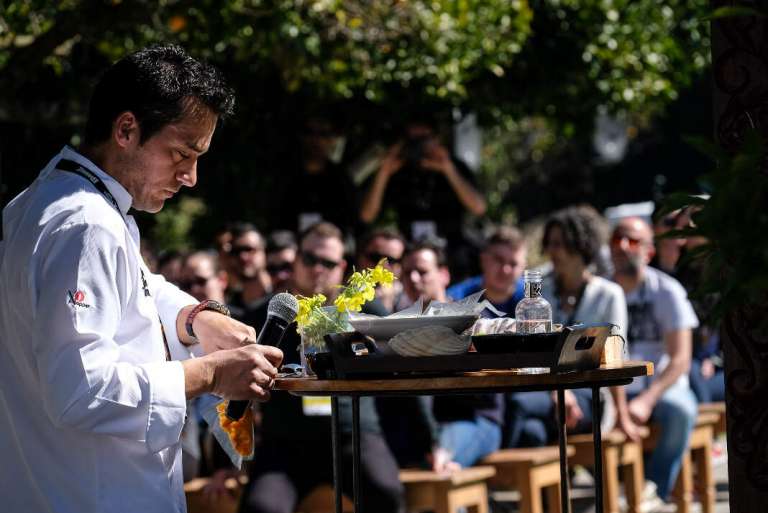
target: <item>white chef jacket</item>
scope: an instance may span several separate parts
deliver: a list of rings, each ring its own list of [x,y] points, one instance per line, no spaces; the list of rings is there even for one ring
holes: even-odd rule
[[[83,156],[66,146],[43,170],[33,184],[8,204],[3,213],[4,242],[0,242],[0,509],[4,512],[140,513],[185,511],[179,439],[186,413],[185,382],[181,362],[166,360],[161,321],[173,360],[191,357],[191,349],[181,344],[176,333],[176,319],[180,308],[198,302],[146,268],[139,251],[139,233],[135,221],[127,213],[132,201],[130,194],[116,181]],[[77,162],[99,176],[116,200],[120,211],[85,178],[55,168],[61,157]]]

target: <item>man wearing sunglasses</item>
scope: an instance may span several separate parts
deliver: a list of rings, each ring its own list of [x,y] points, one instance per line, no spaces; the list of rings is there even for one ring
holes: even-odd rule
[[[257,309],[272,290],[271,279],[266,269],[266,260],[264,239],[255,226],[249,223],[238,222],[231,226],[232,240],[229,250],[230,267],[234,273],[234,285],[230,295],[230,304],[244,311]]]
[[[686,291],[678,281],[648,265],[654,255],[653,230],[642,218],[630,217],[619,221],[612,234],[610,246],[615,272],[614,279],[624,290],[629,315],[628,328],[628,345],[631,359],[652,361],[657,369],[653,377],[639,378],[627,386],[628,408],[633,421],[642,425],[650,420],[661,427],[659,441],[645,468],[647,478],[656,485],[657,495],[665,501],[679,472],[682,458],[697,415],[697,402],[689,386],[688,373],[691,362],[691,330],[698,326],[698,320],[688,299]]]
[[[255,454],[248,487],[244,494],[242,511],[249,513],[293,513],[298,503],[317,485],[333,483],[330,423],[330,398],[301,398],[286,394],[275,394],[269,406],[262,408],[262,442]],[[397,464],[382,436],[373,398],[365,397],[360,400],[361,457],[361,482],[365,510],[374,513],[396,513],[403,508],[403,489],[399,480]],[[302,233],[299,242],[299,254],[294,263],[293,274],[288,291],[294,295],[310,296],[321,293],[327,297],[329,306],[337,294],[346,269],[341,229],[332,224],[322,221]],[[345,472],[344,491],[351,496],[351,399],[340,398],[341,431],[345,434],[342,445]],[[285,351],[285,363],[298,363],[300,338],[294,325],[287,329],[280,347]],[[386,316],[386,311],[375,300],[364,305],[363,312]],[[266,304],[249,322],[258,329],[266,319]]]
[[[266,251],[266,267],[272,281],[272,289],[273,293],[285,292],[289,286],[293,273],[293,267],[296,257],[298,248],[293,232],[286,230],[278,230],[271,233],[268,237]]]
[[[402,235],[395,228],[384,228],[371,231],[362,238],[357,261],[360,269],[372,268],[385,257],[386,261],[385,267],[392,272],[397,278],[390,287],[376,287],[376,297],[388,311],[393,312],[395,307],[396,298],[402,293],[402,284],[400,280],[402,267],[401,262],[405,247],[405,241]]]

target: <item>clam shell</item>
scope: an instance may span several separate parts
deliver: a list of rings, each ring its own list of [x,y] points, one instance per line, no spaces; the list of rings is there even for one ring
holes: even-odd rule
[[[463,354],[467,352],[471,341],[469,337],[463,337],[458,335],[451,329],[444,326],[427,326],[401,332],[389,340],[389,346],[394,352],[402,356],[411,357]]]

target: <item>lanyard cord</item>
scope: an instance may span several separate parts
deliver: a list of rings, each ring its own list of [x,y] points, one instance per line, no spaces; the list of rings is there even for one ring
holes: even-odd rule
[[[55,168],[59,170],[76,174],[86,179],[107,199],[124,219],[123,214],[116,199],[109,190],[106,185],[96,174],[77,163],[71,160],[65,159],[61,159]]]
[[[61,159],[57,164],[56,169],[61,171],[73,173],[82,177],[89,181],[115,208],[127,224],[127,222],[121,210],[117,201],[105,184],[96,174],[77,163],[68,159]],[[166,357],[169,362],[171,358],[168,341],[162,323],[160,319],[160,326]],[[150,296],[150,294],[143,270],[140,266],[140,275],[145,296]]]

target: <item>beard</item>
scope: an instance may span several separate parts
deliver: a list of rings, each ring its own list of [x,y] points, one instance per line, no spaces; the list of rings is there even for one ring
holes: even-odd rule
[[[643,268],[643,257],[639,255],[625,255],[620,259],[614,262],[615,273],[631,276],[638,276]]]

